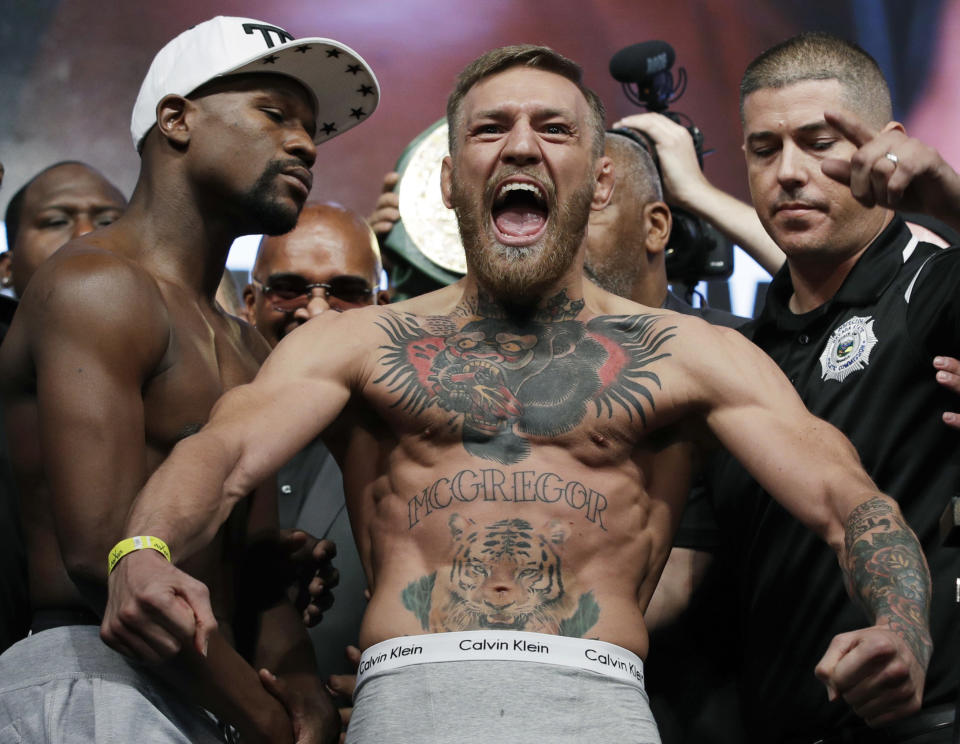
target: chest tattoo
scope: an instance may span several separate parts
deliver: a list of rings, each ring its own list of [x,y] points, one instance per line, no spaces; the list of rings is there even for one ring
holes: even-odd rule
[[[588,412],[612,419],[616,410],[646,426],[648,413],[655,410],[655,393],[662,385],[651,365],[671,354],[664,347],[676,328],[662,323],[662,316],[650,314],[597,316],[585,322],[576,318],[584,303],[563,299],[525,321],[491,316],[463,320],[445,316],[420,317],[408,314],[389,313],[378,323],[388,337],[380,360],[386,369],[374,383],[383,383],[396,398],[392,405],[414,415],[433,407],[452,412],[447,424],[460,429],[464,448],[473,455],[507,465],[521,461],[530,453],[530,437],[553,437],[571,431],[583,421]]]

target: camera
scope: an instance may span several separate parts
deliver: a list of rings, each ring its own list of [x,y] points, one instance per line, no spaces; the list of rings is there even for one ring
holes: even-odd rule
[[[621,83],[627,99],[645,110],[662,114],[686,128],[692,138],[699,165],[703,166],[703,134],[687,115],[669,110],[669,106],[683,95],[687,80],[685,68],[679,68],[676,81],[671,70],[675,60],[675,52],[669,44],[663,41],[648,41],[632,45],[617,52],[610,60],[610,74]],[[666,268],[669,281],[692,287],[702,279],[726,279],[733,271],[733,244],[711,224],[682,208],[670,206],[673,226],[666,250]],[[617,129],[611,131],[630,138],[645,148],[651,155],[662,181],[662,174],[655,144],[646,134],[633,130]]]

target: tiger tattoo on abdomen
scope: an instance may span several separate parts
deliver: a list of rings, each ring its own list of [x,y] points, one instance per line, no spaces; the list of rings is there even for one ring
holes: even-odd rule
[[[401,594],[404,606],[418,617],[424,630],[435,632],[487,629],[516,630],[582,637],[599,619],[599,609],[591,591],[577,595],[565,581],[562,568],[562,547],[568,533],[567,526],[556,520],[549,522],[541,532],[534,531],[530,523],[522,519],[506,519],[478,528],[473,521],[454,514],[449,521],[453,547],[451,569],[432,573],[408,585]]]

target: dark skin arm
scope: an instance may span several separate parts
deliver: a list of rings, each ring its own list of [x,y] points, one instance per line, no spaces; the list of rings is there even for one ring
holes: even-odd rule
[[[259,627],[251,664],[260,670],[260,678],[265,688],[283,703],[292,720],[296,742],[336,742],[339,732],[339,718],[331,698],[318,676],[312,644],[297,610],[284,595],[279,600],[259,613],[258,622]],[[277,512],[276,489],[270,483],[259,488],[251,499],[248,527],[252,545],[263,544],[265,538],[277,545],[285,545],[277,526]],[[241,575],[239,581],[241,587],[247,583]],[[274,577],[278,584],[281,577]]]
[[[125,261],[99,251],[62,256],[36,273],[17,313],[29,343],[29,358],[35,370],[41,444],[58,542],[67,572],[89,606],[100,614],[106,601],[106,551],[123,536],[123,521],[135,495],[149,474],[145,411],[141,390],[163,360],[170,334],[164,305],[155,284]],[[177,657],[158,670],[189,697],[236,725],[250,741],[293,741],[290,721],[281,705],[263,690],[257,675],[218,633],[212,634],[208,658],[158,637],[131,637],[125,649],[149,660]]]

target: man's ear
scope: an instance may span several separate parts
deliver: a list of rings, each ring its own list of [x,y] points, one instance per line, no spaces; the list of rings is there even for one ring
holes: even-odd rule
[[[591,203],[591,209],[599,211],[606,207],[612,197],[615,186],[616,177],[612,160],[608,156],[603,156],[597,160],[596,171],[596,185],[592,202]]]
[[[452,197],[452,158],[448,155],[443,158],[441,170],[441,188],[443,203],[448,208],[453,208]]]
[[[255,304],[256,298],[254,284],[248,283],[243,290],[242,297],[244,308],[244,318],[252,326],[256,327]]]
[[[891,131],[898,131],[906,134],[906,130],[903,124],[899,122],[895,121],[890,121],[881,129],[881,133]]]
[[[190,135],[188,116],[193,111],[195,104],[185,97],[171,94],[166,96],[158,103],[156,111],[157,119],[157,127],[163,136],[176,146],[183,148],[189,143]]]
[[[12,255],[10,251],[5,251],[0,254],[0,287],[11,287],[13,283],[12,272],[11,268],[12,262]]]
[[[654,201],[645,205],[643,209],[643,216],[646,230],[645,245],[647,253],[662,253],[665,249],[670,237],[672,225],[672,216],[668,205],[661,201]]]

